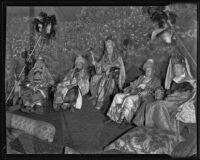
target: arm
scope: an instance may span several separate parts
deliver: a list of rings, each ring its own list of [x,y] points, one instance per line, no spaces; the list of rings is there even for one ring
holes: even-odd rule
[[[141,80],[141,75],[139,78],[132,82],[130,82],[130,85],[124,89],[122,90],[126,93],[127,93],[135,90],[138,85],[140,84]]]
[[[147,85],[144,90],[144,92],[143,90],[140,94],[143,96],[149,95],[152,94],[153,95],[156,89],[161,86],[161,82],[160,79],[156,78],[155,78],[151,80],[149,84],[147,84]]]
[[[140,84],[143,77],[144,76],[140,76],[139,78],[134,81],[130,83],[130,86],[132,90],[135,90],[138,85]]]
[[[92,59],[92,63],[95,67],[97,64],[97,63],[95,59],[94,60],[94,56],[92,52],[91,54]]]

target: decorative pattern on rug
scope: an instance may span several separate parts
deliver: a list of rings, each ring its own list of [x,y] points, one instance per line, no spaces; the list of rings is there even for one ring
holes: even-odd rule
[[[11,128],[17,129],[21,130],[30,135],[36,136],[37,137],[43,140],[47,140],[49,142],[53,142],[54,136],[56,131],[55,127],[51,124],[46,122],[34,120],[29,118],[18,115],[11,113],[7,112],[6,115],[6,127]]]
[[[139,154],[171,154],[174,148],[177,144],[176,137],[174,134],[167,133],[166,131],[162,131],[154,128],[152,128],[137,127],[130,130],[123,135],[105,148],[104,151],[106,151],[114,149],[119,150],[126,153]]]

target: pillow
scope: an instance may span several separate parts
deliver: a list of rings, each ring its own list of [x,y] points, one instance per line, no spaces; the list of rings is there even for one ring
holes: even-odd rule
[[[126,153],[141,154],[168,154],[170,155],[175,147],[178,143],[177,138],[174,134],[154,128],[141,127],[137,127],[130,130],[124,134],[116,140],[107,146],[105,147],[104,151],[113,150],[113,149],[121,151]]]
[[[53,142],[54,137],[56,130],[54,126],[53,125],[46,122],[35,120],[28,118],[15,114],[7,112],[6,113],[6,127],[11,128],[17,129],[22,131],[26,133],[27,134],[31,135],[43,140],[47,140],[49,142]]]

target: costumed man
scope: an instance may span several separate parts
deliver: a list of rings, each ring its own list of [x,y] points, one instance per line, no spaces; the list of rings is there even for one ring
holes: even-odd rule
[[[177,140],[181,142],[180,129],[180,122],[187,123],[196,123],[195,109],[194,105],[196,94],[196,80],[192,77],[187,59],[180,56],[175,56],[170,59],[165,82],[166,96],[163,100],[159,100],[145,105],[137,115],[133,121],[136,125],[141,126],[154,127],[169,131],[177,135]]]
[[[34,112],[38,114],[42,114],[48,111],[49,93],[49,89],[54,83],[54,81],[50,73],[45,65],[43,58],[40,55],[34,66],[29,73],[28,78],[29,82],[25,84],[25,85],[22,89],[22,98],[24,106],[21,109],[22,111],[27,112]]]
[[[13,102],[13,106],[17,105],[19,102],[19,100],[21,96],[20,83],[24,81],[25,79],[24,71],[20,77],[19,78],[20,73],[23,68],[25,64],[25,60],[23,56],[23,52],[21,52],[20,56],[14,55],[13,57],[12,70],[14,72],[13,76],[14,74],[14,93]]]
[[[143,69],[145,71],[145,75],[140,76],[137,80],[130,84],[130,86],[124,89],[124,93],[122,93],[116,94],[114,98],[110,108],[107,113],[107,116],[112,120],[118,123],[123,123],[121,122],[125,119],[128,123],[130,123],[141,103],[141,102],[148,101],[148,102],[153,100],[154,98],[154,93],[155,89],[159,87],[161,84],[160,80],[156,77],[155,76],[155,68],[154,60],[152,59],[148,59],[146,63],[144,64]]]
[[[28,57],[28,53],[25,49],[23,52],[22,50],[20,57],[16,57],[18,56],[14,55],[13,69],[14,71],[15,82],[15,86],[14,93],[13,104],[14,106],[18,104],[20,100],[21,96],[20,85],[23,85],[28,79],[28,74],[31,69],[35,63],[35,60],[33,56],[30,58]],[[23,68],[24,66],[24,70],[20,76],[20,74]]]
[[[78,56],[75,61],[75,67],[68,72],[70,73],[67,74],[62,82],[58,84],[56,92],[54,98],[53,106],[56,111],[57,111],[61,108],[65,110],[65,109],[69,109],[74,112],[74,108],[79,109],[81,109],[82,105],[82,96],[86,95],[89,91],[89,76],[87,72],[87,65],[86,61],[82,56]]]
[[[105,97],[109,97],[113,92],[115,87],[117,85],[120,91],[123,87],[125,80],[125,70],[123,61],[120,55],[117,55],[115,50],[115,45],[114,41],[110,35],[109,37],[107,37],[104,43],[104,53],[102,58],[99,63],[94,59],[94,55],[92,55],[93,59],[93,66],[94,64],[96,70],[96,74],[92,77],[90,84],[90,90],[92,95],[89,99],[93,99],[93,102],[96,108],[96,109],[100,110],[103,105],[105,98]],[[117,84],[116,84],[116,80],[117,82]]]

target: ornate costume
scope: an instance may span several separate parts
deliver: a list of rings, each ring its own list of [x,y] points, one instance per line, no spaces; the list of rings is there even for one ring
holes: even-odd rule
[[[29,73],[28,78],[28,79],[30,83],[27,83],[22,90],[22,98],[25,108],[22,108],[23,111],[29,112],[33,111],[38,108],[33,108],[36,106],[40,106],[41,108],[46,107],[48,100],[49,96],[48,95],[49,87],[51,87],[54,83],[53,79],[51,75],[45,65],[41,57],[39,57],[39,58]]]
[[[71,70],[64,79],[62,83],[58,84],[57,89],[57,90],[54,97],[54,101],[53,105],[55,110],[59,110],[61,106],[63,109],[68,108],[71,106],[71,105],[77,109],[81,109],[82,105],[82,96],[86,95],[88,93],[89,89],[89,77],[86,68],[86,63],[85,59],[81,56],[80,56],[76,58],[75,64],[77,64],[81,63],[83,68],[79,69],[76,67]]]
[[[123,61],[121,57],[122,56],[116,55],[114,52],[109,60],[108,55],[108,53],[105,53],[103,57],[100,62],[97,62],[94,64],[96,69],[96,73],[92,78],[90,84],[90,89],[92,96],[93,96],[98,99],[97,100],[96,104],[97,104],[96,108],[99,109],[101,108],[106,97],[110,96],[113,93],[114,89],[118,83],[118,88],[121,90],[124,84],[125,80],[125,70]]]
[[[139,106],[142,101],[151,101],[153,97],[153,93],[156,88],[160,86],[160,80],[154,76],[148,77],[144,75],[142,75],[136,80],[127,88],[125,89],[125,93],[120,93],[116,95],[115,96],[112,103],[107,115],[112,120],[118,123],[120,123],[125,119],[130,123]],[[149,62],[151,61],[149,59],[146,64],[145,62],[144,69],[145,69],[148,67],[152,68],[153,63]],[[144,95],[140,94],[145,92],[147,93]]]
[[[140,126],[156,127],[165,130],[170,131],[176,134],[179,141],[180,134],[179,127],[179,121],[181,121],[185,123],[196,123],[195,110],[194,104],[196,93],[196,81],[192,78],[187,60],[185,57],[185,73],[178,77],[174,77],[172,70],[172,63],[176,63],[177,59],[174,59],[170,60],[165,83],[165,88],[168,89],[166,93],[167,95],[165,99],[163,100],[156,101],[148,104],[143,105],[135,118],[133,122],[137,125]]]

